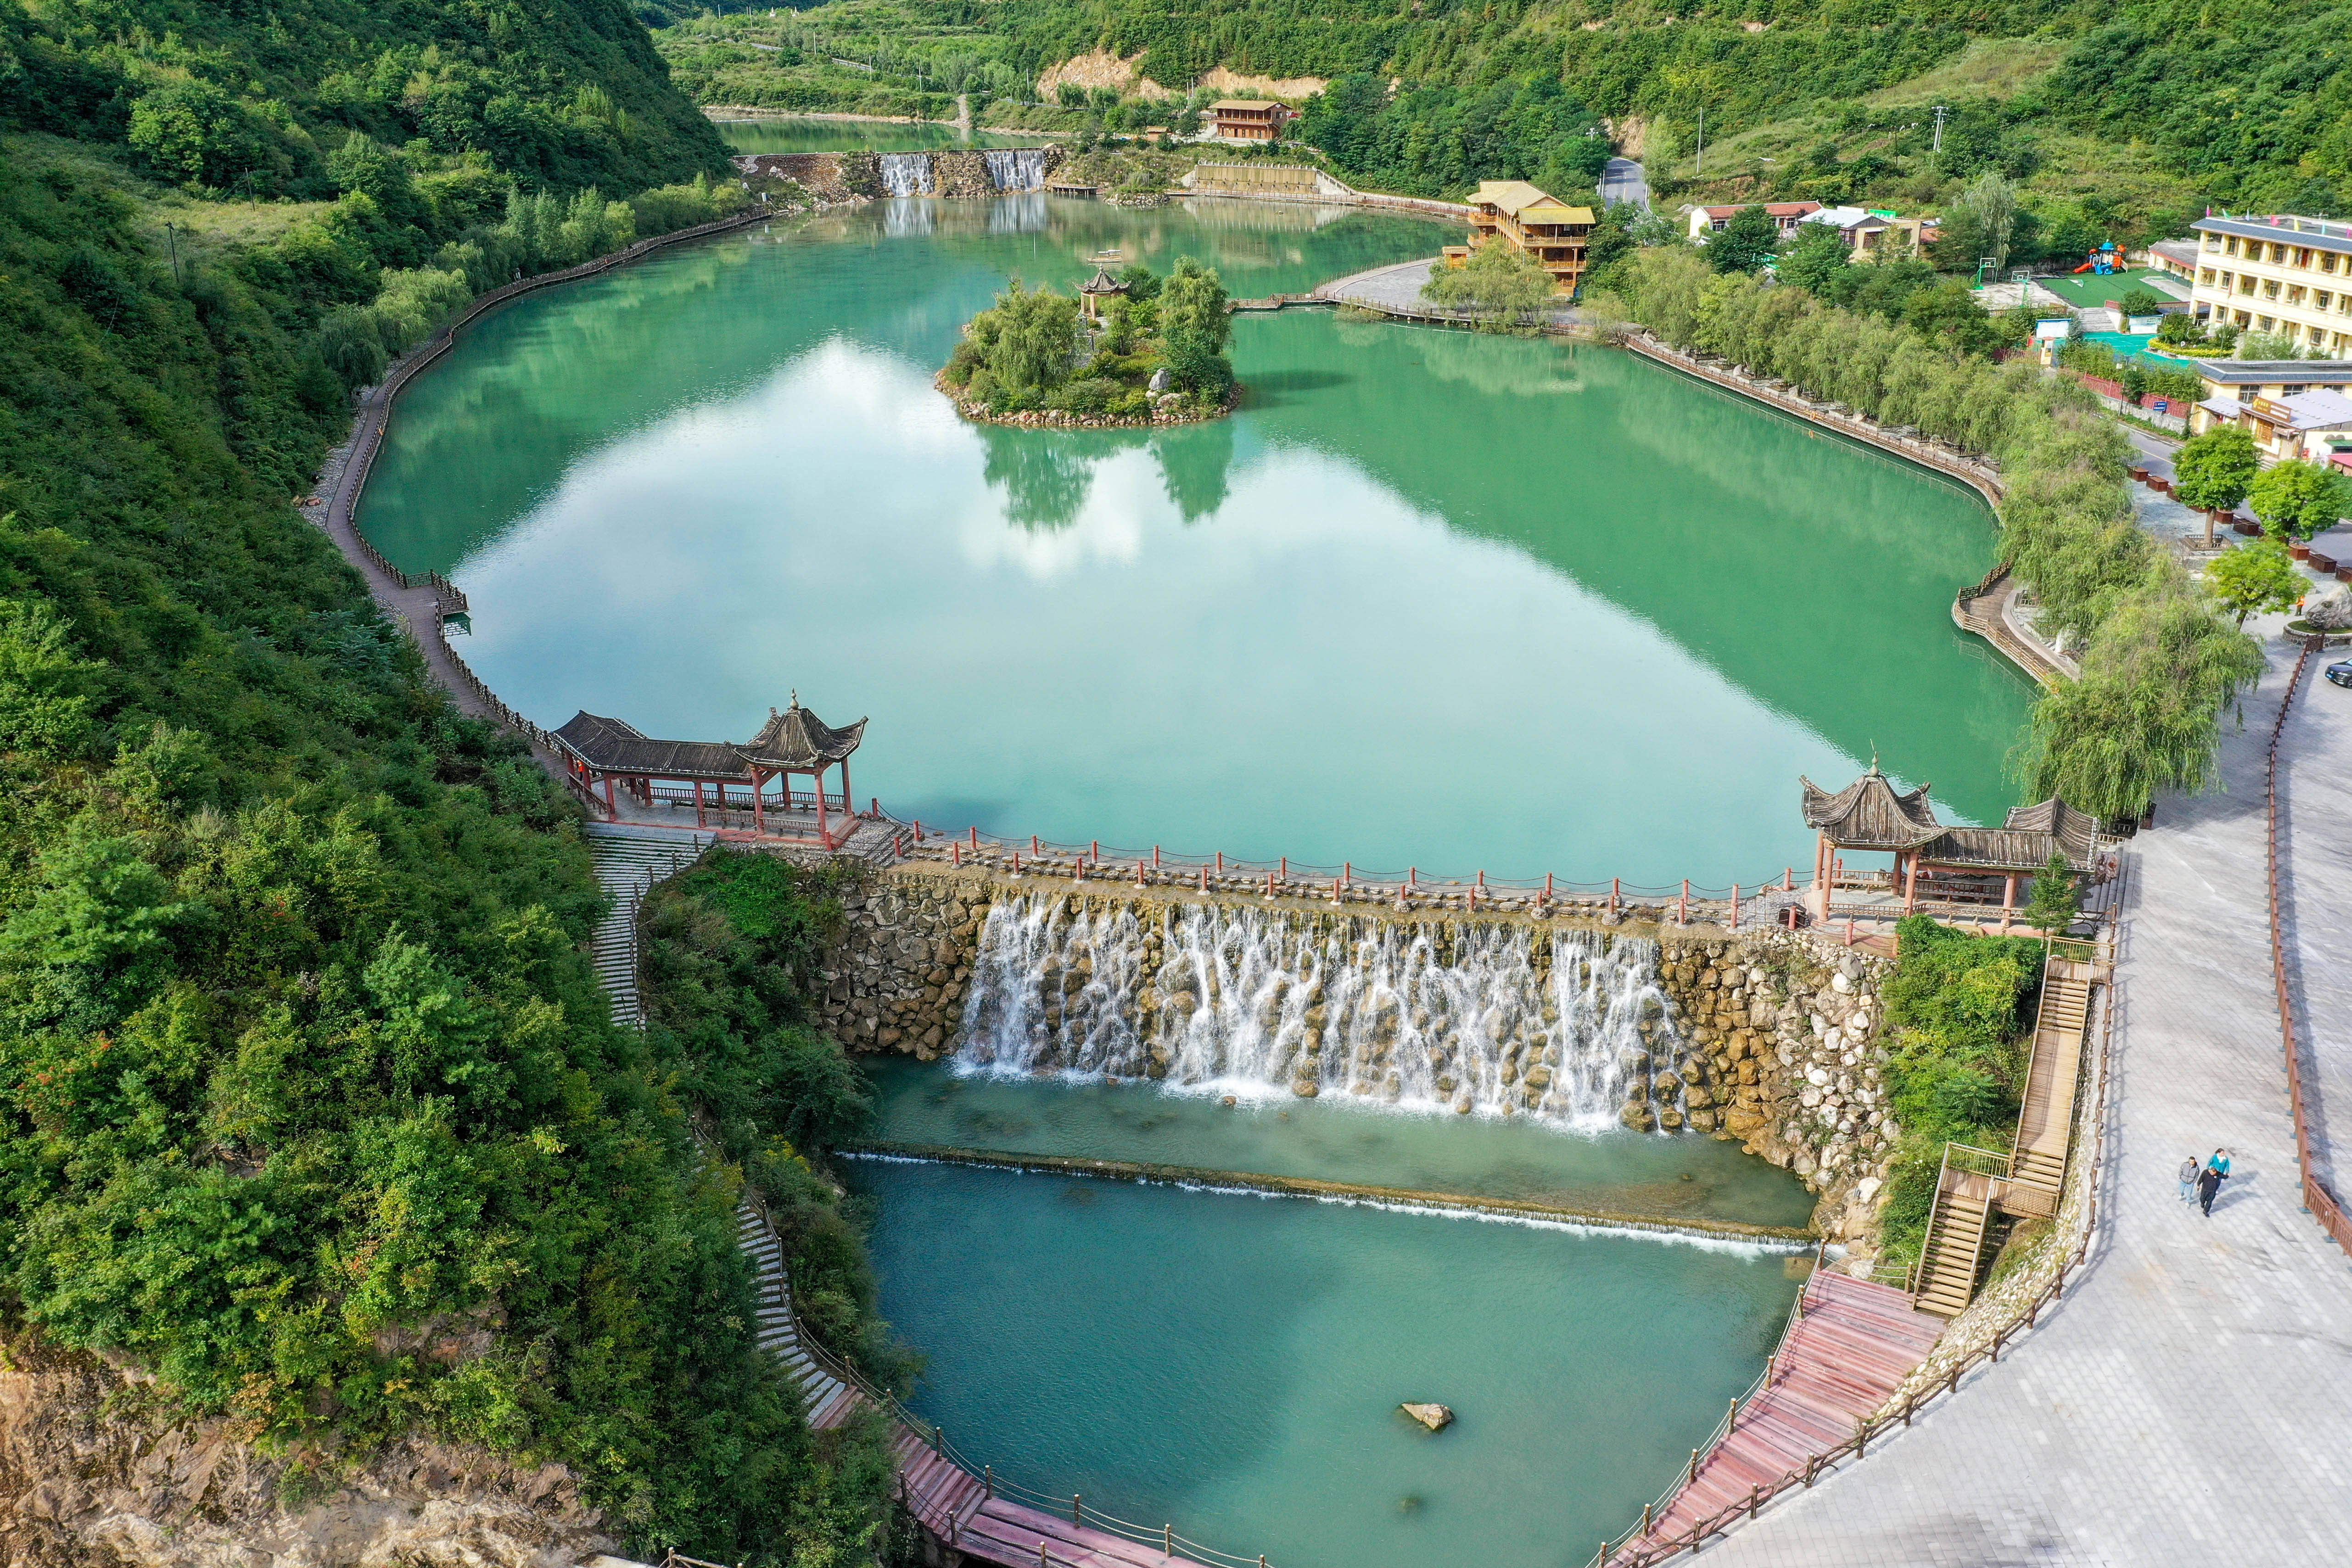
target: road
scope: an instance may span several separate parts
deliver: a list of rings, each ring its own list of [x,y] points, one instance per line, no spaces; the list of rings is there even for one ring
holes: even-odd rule
[[[1599,194],[1604,207],[1622,202],[1630,202],[1645,210],[1651,206],[1643,165],[1632,159],[1618,157],[1610,159],[1600,177]]]

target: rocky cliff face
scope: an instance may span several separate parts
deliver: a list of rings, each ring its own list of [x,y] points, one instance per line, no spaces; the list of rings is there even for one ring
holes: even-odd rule
[[[1689,1127],[1739,1139],[1748,1151],[1796,1173],[1822,1196],[1814,1218],[1818,1229],[1866,1253],[1886,1163],[1900,1131],[1885,1112],[1878,988],[1890,961],[1825,940],[1775,930],[1723,940],[1669,943],[1662,973],[1690,1049],[1682,1065]],[[1628,1107],[1628,1123],[1639,1125],[1639,1103]]]
[[[520,1471],[481,1452],[405,1440],[345,1473],[328,1456],[264,1456],[225,1422],[159,1423],[138,1413],[142,1380],[89,1357],[60,1352],[19,1331],[0,1346],[0,1542],[10,1568],[565,1568],[616,1548],[561,1465]]]
[[[1885,1161],[1899,1133],[1885,1111],[1878,987],[1889,961],[1823,938],[1774,929],[1737,933],[1639,927],[1658,942],[1658,984],[1668,1001],[1640,1022],[1640,1041],[1619,1065],[1626,1094],[1619,1117],[1629,1128],[1738,1138],[1748,1152],[1795,1173],[1821,1195],[1816,1226],[1866,1258]],[[847,896],[849,928],[825,971],[824,1022],[852,1049],[897,1051],[931,1061],[954,1052],[987,914],[999,900],[1051,896],[1056,879],[1034,876],[1013,882],[975,871],[915,865],[893,869]],[[1092,882],[1079,894],[1090,903],[1117,903],[1121,894]],[[1496,922],[1448,921],[1447,931],[1457,943],[1463,930]],[[1045,1016],[1058,1025],[1060,996],[1045,999]],[[1138,902],[1167,903],[1166,893],[1137,893]],[[1163,922],[1142,921],[1147,945]],[[1148,1007],[1155,994],[1146,987],[1135,993]]]

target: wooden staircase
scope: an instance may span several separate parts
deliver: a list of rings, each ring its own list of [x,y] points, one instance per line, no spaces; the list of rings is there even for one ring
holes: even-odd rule
[[[1948,1143],[1921,1257],[1912,1274],[1911,1293],[1916,1308],[1948,1317],[1956,1315],[1972,1300],[1993,1210],[2019,1218],[2054,1218],[2063,1194],[2095,985],[2107,981],[2110,967],[2082,943],[2053,950],[2046,960],[2016,1138],[2008,1155]]]
[[[640,1027],[645,1022],[644,1005],[638,990],[638,911],[649,887],[690,866],[716,838],[712,833],[633,827],[627,825],[591,823],[583,826],[596,874],[613,901],[591,938],[591,958],[610,1001],[615,1023]]]

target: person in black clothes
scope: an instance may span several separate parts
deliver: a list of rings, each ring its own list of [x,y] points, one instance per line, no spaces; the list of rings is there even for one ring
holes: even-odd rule
[[[2226,1177],[2223,1172],[2209,1164],[2199,1173],[2197,1184],[2200,1210],[2206,1217],[2210,1217],[2212,1205],[2220,1186]]]

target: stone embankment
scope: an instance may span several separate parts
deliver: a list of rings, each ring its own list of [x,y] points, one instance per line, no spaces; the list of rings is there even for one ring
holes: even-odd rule
[[[1636,1131],[1686,1131],[1739,1140],[1749,1152],[1796,1174],[1820,1195],[1815,1227],[1833,1239],[1866,1243],[1897,1131],[1885,1110],[1879,987],[1890,961],[1817,936],[1773,928],[1734,934],[1714,928],[1624,922],[1610,929],[1619,936],[1655,939],[1664,1008],[1643,1020],[1623,1080],[1631,1086],[1620,1119]],[[1057,879],[912,864],[880,872],[844,895],[848,924],[824,971],[824,1023],[852,1050],[897,1052],[935,1061],[956,1050],[988,914],[998,902],[1054,895]],[[1349,908],[1343,915],[1313,901],[1222,898],[1238,911],[1285,911],[1305,920],[1423,924],[1444,945],[1475,927],[1519,926],[1538,932],[1538,959],[1548,967],[1549,932],[1601,930],[1605,922],[1568,918],[1473,917],[1436,910],[1386,914]],[[1070,900],[1136,915],[1147,952],[1173,913],[1216,900],[1172,889],[1118,891],[1071,889]],[[1556,1047],[1535,1046],[1509,1066],[1518,1090],[1511,1109],[1538,1107],[1557,1068]],[[1053,1026],[1062,998],[1047,996],[1040,1015]],[[1168,1058],[1156,1050],[1143,1076],[1161,1076]],[[1075,992],[1087,979],[1074,969],[1059,978]],[[1294,1092],[1316,1094],[1318,1086],[1303,1079]],[[1165,997],[1157,1005],[1182,1009],[1182,997]],[[1150,1019],[1129,1020],[1148,1033]]]

